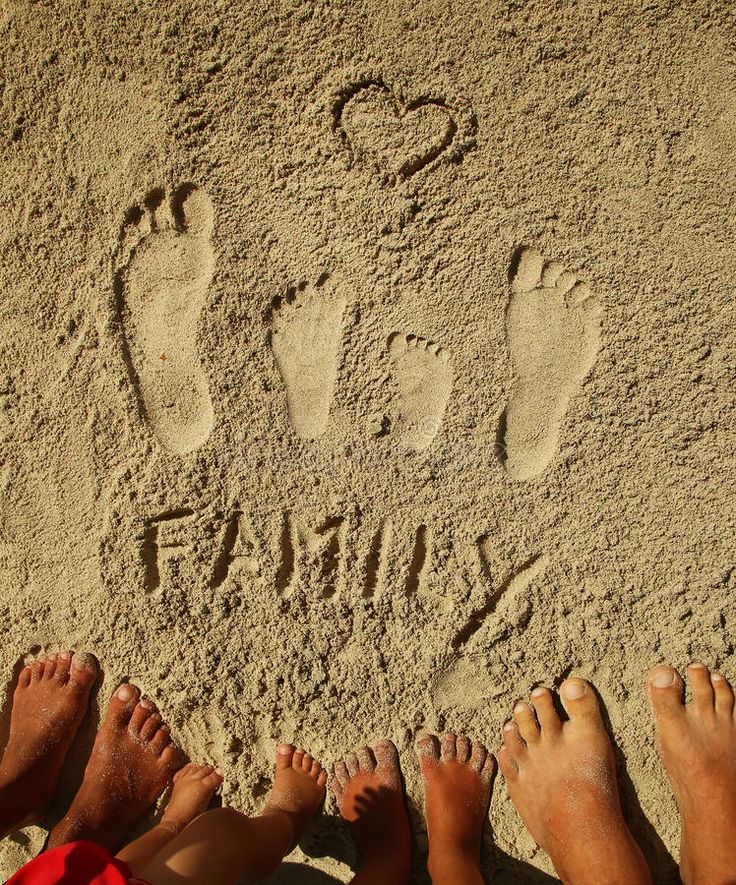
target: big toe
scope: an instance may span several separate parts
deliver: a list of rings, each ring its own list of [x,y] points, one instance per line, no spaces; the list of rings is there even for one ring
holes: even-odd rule
[[[111,699],[108,707],[107,720],[109,724],[122,728],[127,726],[135,709],[140,693],[136,686],[127,683],[122,685],[116,690]]]
[[[563,704],[571,722],[598,726],[602,724],[598,700],[592,686],[585,680],[578,677],[571,677],[562,684],[560,693]]]
[[[293,758],[297,748],[291,744],[281,744],[277,747],[276,756],[276,769],[279,770],[287,769],[291,767]]]
[[[87,653],[75,653],[71,659],[71,665],[69,671],[69,685],[77,689],[80,693],[84,693],[88,692],[95,681],[98,673],[98,665],[94,655]]]
[[[649,698],[657,718],[680,716],[684,713],[683,696],[683,682],[675,669],[665,665],[659,665],[650,672],[647,681],[647,686]]]

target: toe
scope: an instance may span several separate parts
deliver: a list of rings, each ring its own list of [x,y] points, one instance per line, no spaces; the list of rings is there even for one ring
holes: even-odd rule
[[[514,707],[513,712],[513,717],[517,724],[522,737],[527,744],[534,743],[539,740],[540,734],[539,728],[534,714],[528,704],[520,700]]]
[[[27,688],[31,684],[32,676],[32,667],[28,665],[23,667],[19,674],[18,679],[18,688]]]
[[[150,716],[147,717],[140,728],[139,734],[141,739],[145,741],[149,741],[151,740],[162,723],[162,718],[158,712],[152,712]]]
[[[164,748],[159,757],[160,764],[169,770],[173,774],[182,765],[182,756],[178,747],[173,742],[169,742]]]
[[[313,764],[315,760],[308,754],[306,752],[302,761],[302,771],[306,772],[310,772]]]
[[[33,684],[40,682],[43,677],[45,660],[44,656],[32,662],[31,666],[31,681]]]
[[[327,779],[328,776],[326,771],[322,770],[317,778],[316,782],[318,786],[323,789],[326,787]]]
[[[222,772],[218,770],[212,770],[202,778],[203,785],[210,789],[217,789],[224,781],[224,776]]]
[[[589,285],[584,282],[577,282],[570,290],[568,294],[568,304],[580,304],[590,298],[592,293]]]
[[[602,723],[597,697],[592,687],[586,680],[576,677],[571,677],[563,682],[560,693],[563,704],[572,724],[588,724],[597,726]]]
[[[382,769],[388,768],[395,769],[399,769],[399,763],[398,752],[392,741],[384,739],[377,742],[373,748],[373,754],[375,758],[377,766]]]
[[[469,761],[471,752],[471,740],[466,736],[458,736],[456,740],[456,755],[457,761],[464,764]]]
[[[504,725],[503,732],[503,736],[504,746],[507,750],[511,758],[518,767],[520,762],[527,753],[527,749],[526,745],[521,737],[517,724],[513,721],[509,721]]]
[[[356,754],[360,770],[367,773],[373,772],[376,766],[376,764],[372,750],[368,746],[364,746],[357,749]]]
[[[142,727],[155,711],[155,705],[147,699],[141,699],[134,708],[128,724],[128,728],[130,732],[136,735],[140,735]]]
[[[292,767],[296,770],[301,770],[304,757],[305,753],[305,749],[299,748],[294,751],[292,758]]]
[[[350,775],[344,760],[339,760],[335,766],[335,778],[343,789],[347,785],[350,779]]]
[[[356,775],[359,769],[359,761],[356,752],[351,752],[346,755],[344,760],[348,771],[350,776],[353,777]]]
[[[538,686],[531,693],[531,699],[536,713],[536,717],[543,736],[553,736],[560,733],[562,728],[562,724],[555,708],[552,692],[547,688],[543,686]]]
[[[309,773],[311,777],[316,781],[322,770],[322,764],[317,760],[313,760]]]
[[[440,759],[440,742],[436,735],[427,735],[416,742],[416,751],[421,761],[426,761],[438,763]]]
[[[656,717],[661,718],[684,715],[683,694],[684,685],[678,673],[673,668],[663,665],[659,665],[650,672],[647,681],[648,694]]]
[[[567,293],[575,284],[577,280],[575,274],[567,271],[560,274],[556,284],[558,290],[563,294]]]
[[[511,754],[505,746],[498,751],[498,760],[500,769],[504,777],[508,781],[513,782],[518,776],[518,768],[513,760]]]
[[[81,693],[88,692],[97,677],[98,669],[97,661],[93,655],[88,653],[77,653],[72,656],[69,672],[69,684]]]
[[[729,716],[733,714],[734,706],[734,696],[732,688],[729,683],[722,674],[716,672],[711,675],[711,679],[715,696],[715,708],[717,713]]]
[[[482,780],[488,783],[492,780],[496,770],[496,761],[494,756],[490,753],[488,753],[485,761],[480,773]]]
[[[534,249],[526,248],[519,257],[518,266],[511,282],[511,289],[515,292],[528,292],[539,286],[544,264],[544,260],[541,254]]]
[[[563,268],[559,262],[553,260],[546,263],[543,269],[541,280],[542,286],[547,288],[554,287],[557,283]]]
[[[457,754],[456,743],[457,739],[455,733],[446,733],[442,735],[441,742],[441,761],[446,762],[455,761]]]
[[[295,748],[293,744],[279,744],[277,748],[275,761],[277,770],[282,770],[291,767],[293,756],[295,752]]]
[[[168,746],[171,740],[169,728],[165,725],[161,725],[150,740],[148,744],[150,748],[155,754],[160,756]]]
[[[477,742],[473,742],[469,763],[471,768],[478,773],[480,773],[486,760],[487,755],[487,751],[484,745]]]
[[[700,713],[706,713],[714,710],[715,695],[708,668],[700,662],[692,662],[687,669],[687,675],[692,687],[692,691],[693,695],[692,702],[693,707]]]
[[[120,686],[113,695],[108,707],[108,716],[112,723],[120,727],[126,726],[130,720],[136,705],[139,695],[139,691],[137,687],[127,683]]]
[[[57,654],[51,653],[46,656],[43,677],[44,680],[51,680],[54,676],[56,670]]]
[[[68,651],[62,651],[57,655],[56,666],[54,676],[55,680],[61,684],[66,684],[69,678],[72,657],[72,653]]]

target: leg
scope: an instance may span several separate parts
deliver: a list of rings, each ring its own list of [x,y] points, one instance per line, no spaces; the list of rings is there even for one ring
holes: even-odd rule
[[[250,882],[260,881],[270,875],[293,848],[324,799],[326,775],[318,761],[290,745],[281,745],[277,751],[275,780],[271,795],[261,815],[251,818],[229,808],[217,809],[199,816],[149,862],[134,870],[137,875],[158,885],[178,885],[183,881],[196,885],[233,885],[242,878]]]
[[[484,880],[480,870],[480,855],[483,829],[489,806],[495,762],[484,746],[464,736],[457,737],[453,734],[446,734],[440,739],[433,735],[422,739],[416,744],[425,788],[425,810],[429,843],[428,868],[434,885],[453,885],[461,882],[465,885],[482,885]]]
[[[132,868],[140,868],[150,860],[190,823],[206,810],[215,791],[223,782],[222,772],[210,766],[187,764],[175,774],[173,779],[174,787],[165,812],[159,824],[121,850],[116,857],[124,861]]]
[[[90,689],[96,678],[97,666],[92,656],[62,652],[44,656],[22,670],[14,693],[8,744],[0,762],[0,839],[19,826],[37,822],[51,801],[64,759],[87,708]]]
[[[152,702],[139,699],[139,690],[132,685],[122,685],[115,692],[109,704],[106,716],[100,727],[79,789],[66,815],[51,832],[47,847],[51,849],[67,842],[83,839],[99,843],[112,851],[117,850],[130,828],[158,798],[170,782],[181,761],[178,749],[172,744],[169,732]]]
[[[392,742],[385,740],[378,742],[374,748],[362,747],[336,764],[334,777],[331,784],[341,815],[347,823],[360,850],[361,868],[352,881],[352,885],[402,885],[408,881],[411,870],[411,837],[402,787],[398,754]]]
[[[582,679],[571,678],[562,684],[561,697],[570,721],[561,722],[555,709],[552,693],[546,688],[537,688],[531,693],[536,716],[525,702],[518,702],[514,709],[513,718],[503,729],[504,746],[499,754],[499,763],[513,801],[531,835],[549,855],[560,878],[569,885],[593,884],[598,885],[651,885],[652,879],[643,856],[623,818],[617,786],[613,749],[601,719],[597,700],[592,687]]]
[[[711,674],[703,664],[694,663],[687,669],[694,699],[686,706],[683,702],[684,682],[673,668],[660,666],[653,670],[648,681],[648,692],[655,713],[658,748],[674,791],[682,821],[680,868],[683,881],[688,885],[723,885],[736,881],[736,844],[733,839],[736,828],[736,721],[734,717],[734,694],[728,682],[718,673]]]

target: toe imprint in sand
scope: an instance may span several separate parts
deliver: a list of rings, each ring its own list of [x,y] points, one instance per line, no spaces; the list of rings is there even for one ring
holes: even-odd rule
[[[126,339],[128,367],[139,398],[142,413],[162,446],[170,452],[183,455],[201,446],[208,438],[215,422],[207,379],[196,352],[197,323],[214,270],[214,253],[210,241],[215,215],[210,199],[202,190],[186,184],[174,193],[169,204],[164,202],[162,190],[152,193],[142,206],[129,211],[122,234],[119,266],[114,279],[117,304]]]
[[[517,268],[511,279],[511,297],[506,314],[507,338],[515,379],[509,403],[505,412],[504,453],[505,469],[514,480],[528,480],[540,474],[548,465],[557,449],[562,422],[569,402],[594,364],[599,347],[600,333],[600,306],[587,285],[553,261],[546,262],[536,250],[526,249],[521,254]]]
[[[337,379],[341,338],[342,319],[347,300],[341,286],[325,274],[314,286],[303,284],[295,290],[290,290],[285,297],[276,301],[273,306],[271,343],[276,363],[286,386],[287,404],[291,422],[297,434],[304,439],[314,439],[323,434],[326,428]]]
[[[439,432],[451,389],[453,378],[449,352],[433,342],[417,336],[395,333],[389,339],[388,344],[400,393],[400,422],[404,439],[410,450],[419,451],[425,449]]]

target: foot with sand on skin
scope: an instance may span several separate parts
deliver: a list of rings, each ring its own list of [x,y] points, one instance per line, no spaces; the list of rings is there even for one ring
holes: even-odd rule
[[[736,880],[736,722],[734,716],[734,692],[728,681],[718,672],[711,673],[702,663],[692,663],[686,673],[692,690],[691,702],[684,704],[684,683],[677,671],[661,664],[650,673],[647,687],[655,718],[658,749],[673,789],[681,817],[680,871],[684,885],[732,885]]]
[[[597,699],[592,686],[583,679],[571,677],[561,685],[560,697],[569,718],[563,722],[556,711],[552,692],[542,686],[531,692],[531,706],[522,700],[514,706],[513,717],[503,728],[503,744],[498,759],[510,796],[527,828],[539,846],[546,851],[562,881],[568,885],[651,885],[652,879],[645,860],[623,817],[618,791],[613,749],[602,720]]]

